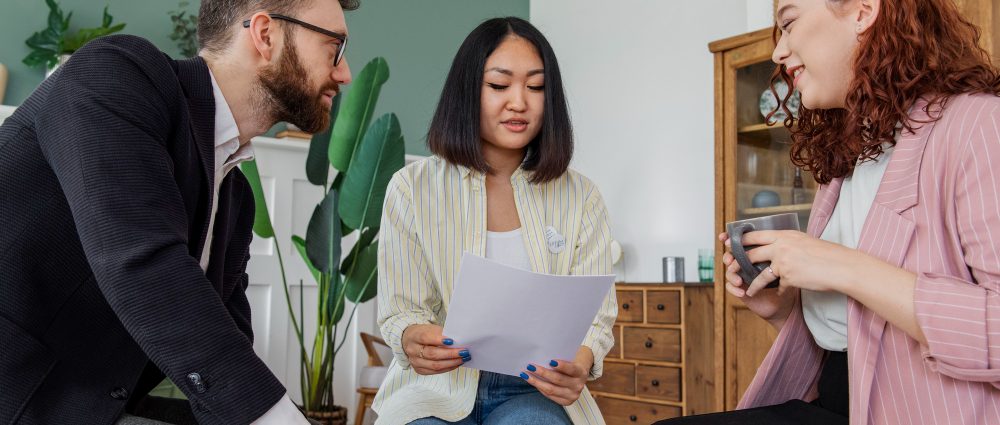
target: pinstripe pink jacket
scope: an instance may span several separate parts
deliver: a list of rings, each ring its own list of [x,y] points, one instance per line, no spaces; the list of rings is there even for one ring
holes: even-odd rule
[[[924,346],[856,301],[848,301],[848,346],[851,424],[1000,424],[1000,98],[988,95],[963,95],[950,99],[940,120],[901,134],[865,223],[858,249],[918,274],[913,302],[919,324],[929,342]],[[800,305],[796,305],[738,406],[744,408],[781,403],[794,398],[809,400],[815,398],[823,351],[815,343],[803,319]],[[816,238],[822,233],[839,198],[841,178],[819,189],[807,232]],[[912,108],[914,120],[927,120],[924,101]]]

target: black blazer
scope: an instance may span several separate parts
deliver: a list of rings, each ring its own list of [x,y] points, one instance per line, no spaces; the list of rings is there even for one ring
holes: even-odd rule
[[[252,422],[280,400],[286,391],[253,350],[249,305],[245,294],[254,205],[252,193],[244,176],[236,169],[222,182],[208,270],[202,271],[199,262],[210,218],[214,160],[214,97],[207,65],[199,58],[175,62],[142,38],[118,35],[101,38],[86,45],[32,94],[0,128],[0,362],[0,424],[113,424],[129,401],[148,393],[149,387],[138,382],[150,361],[189,397],[195,416],[201,424],[239,424]]]

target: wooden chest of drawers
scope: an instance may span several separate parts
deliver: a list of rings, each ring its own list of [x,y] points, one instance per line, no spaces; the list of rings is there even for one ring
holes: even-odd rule
[[[664,418],[712,412],[714,405],[714,356],[713,287],[705,284],[638,284],[618,283],[616,287],[619,315],[614,329],[616,342],[604,363],[604,372],[601,378],[588,384],[608,424],[648,424]]]

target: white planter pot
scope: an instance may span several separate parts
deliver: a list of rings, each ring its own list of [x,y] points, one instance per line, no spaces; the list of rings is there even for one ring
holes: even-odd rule
[[[45,76],[47,78],[53,73],[62,65],[64,64],[70,59],[71,55],[69,54],[60,55],[57,64],[47,70]]]

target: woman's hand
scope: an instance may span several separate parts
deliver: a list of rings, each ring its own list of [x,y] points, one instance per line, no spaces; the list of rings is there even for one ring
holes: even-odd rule
[[[455,369],[471,359],[471,355],[467,349],[452,346],[454,341],[442,335],[443,328],[437,325],[424,324],[420,325],[411,325],[405,329],[401,339],[404,351],[407,355],[411,366],[419,375],[431,375],[445,373]]]
[[[589,347],[580,347],[574,361],[560,360],[552,360],[546,365],[530,364],[520,376],[536,388],[546,397],[562,406],[569,406],[578,400],[585,386],[594,362],[593,354]]]
[[[832,291],[845,292],[845,285],[855,279],[853,272],[874,258],[859,251],[813,237],[799,231],[781,230],[783,231],[763,230],[746,233],[743,238],[744,245],[759,245],[747,253],[749,260],[753,263],[771,261],[770,267],[759,274],[745,291],[747,296],[754,297],[769,284],[779,278],[781,287],[791,287],[819,291]]]
[[[749,260],[754,263],[770,261],[772,265],[755,279],[746,290],[745,302],[768,292],[764,288],[779,277],[781,287],[798,288],[816,291],[836,291],[856,300],[908,334],[920,343],[926,345],[926,337],[917,322],[913,301],[917,275],[857,250],[809,236],[800,232],[786,231],[756,231],[745,234],[742,241],[747,245],[760,245],[747,253]]]
[[[726,268],[726,290],[731,294],[741,299],[748,309],[764,319],[776,329],[780,330],[791,311],[797,294],[797,289],[784,286],[772,289],[765,289],[755,296],[751,297],[746,294],[747,285],[745,285],[738,273],[741,268],[730,252],[730,241],[727,233],[721,233],[718,238],[725,243],[726,249],[722,260]]]

